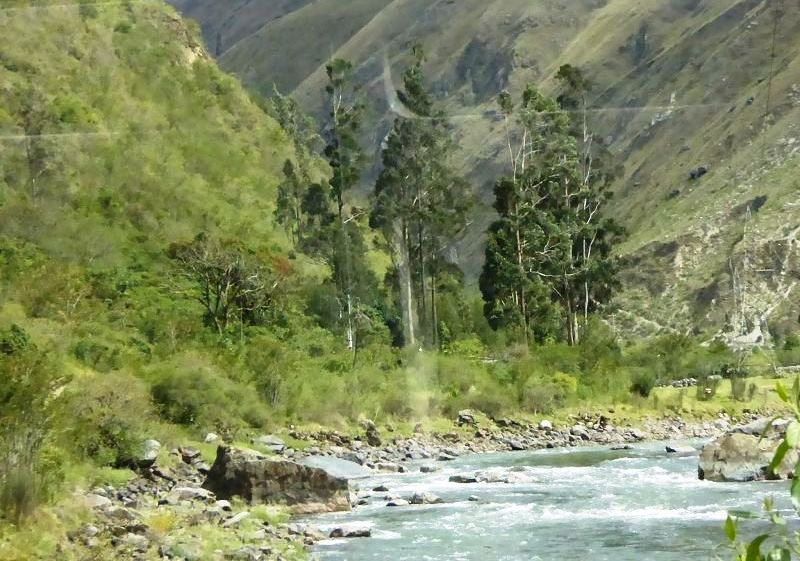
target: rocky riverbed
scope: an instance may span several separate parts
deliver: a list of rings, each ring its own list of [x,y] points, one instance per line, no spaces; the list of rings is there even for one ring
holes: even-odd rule
[[[501,419],[479,425],[471,411],[461,411],[451,432],[430,434],[417,430],[412,437],[394,437],[390,431],[380,430],[371,422],[364,422],[363,434],[355,437],[332,431],[309,433],[288,431],[292,439],[306,443],[297,449],[287,446],[279,436],[266,435],[253,439],[253,446],[268,451],[268,455],[221,446],[213,467],[202,459],[198,449],[182,448],[159,454],[155,443],[149,443],[135,479],[121,488],[99,487],[80,497],[93,510],[92,520],[73,532],[65,546],[89,551],[111,549],[115,559],[146,560],[286,560],[303,558],[307,547],[326,539],[364,537],[371,533],[367,527],[297,525],[288,518],[288,513],[301,514],[343,510],[373,504],[376,496],[385,507],[439,504],[442,499],[430,491],[401,496],[380,488],[347,493],[347,479],[411,471],[433,475],[463,457],[502,452],[573,448],[591,445],[622,451],[642,442],[660,440],[710,439],[724,433],[737,423],[753,419],[731,419],[723,415],[712,421],[691,424],[678,418],[644,422],[640,427],[615,426],[604,415],[579,415],[562,427],[545,420],[534,425]],[[523,475],[485,470],[473,473],[452,475],[451,483],[512,483]],[[260,503],[282,503],[290,507],[281,511]],[[233,496],[242,496],[249,502],[237,501]]]

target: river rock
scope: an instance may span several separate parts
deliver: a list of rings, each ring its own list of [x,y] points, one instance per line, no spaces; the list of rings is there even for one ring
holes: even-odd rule
[[[140,468],[148,468],[153,466],[157,459],[161,449],[161,444],[159,441],[152,439],[148,439],[143,443],[142,452],[136,460],[136,466]]]
[[[571,435],[586,441],[590,440],[590,436],[585,426],[579,425],[574,425],[570,430]]]
[[[275,453],[281,453],[286,447],[285,442],[280,438],[274,435],[262,435],[251,440],[254,445],[260,446]]]
[[[691,455],[696,453],[697,449],[693,447],[689,446],[674,445],[668,445],[664,448],[668,454],[685,455]]]
[[[203,486],[214,493],[218,498],[227,499],[238,496],[253,504],[268,503],[286,504],[294,514],[313,514],[350,510],[349,487],[346,479],[333,476],[323,469],[307,466],[287,460],[266,456],[255,451],[227,446],[220,446],[214,463]]]
[[[475,495],[472,495],[468,497],[468,501],[473,502],[479,502],[481,498]]]
[[[186,501],[193,501],[210,502],[215,500],[214,494],[206,489],[198,487],[176,487],[170,491],[168,499],[172,499],[173,502]]]
[[[442,470],[439,466],[431,464],[426,464],[421,466],[420,465],[419,471],[422,473],[431,473],[436,472]]]
[[[475,476],[461,475],[454,475],[449,477],[449,481],[454,483],[465,484],[477,483],[478,481]]]
[[[434,494],[426,492],[416,493],[412,496],[410,500],[410,504],[415,505],[422,505],[439,504],[444,502],[441,498]]]
[[[756,481],[768,479],[783,479],[791,477],[794,465],[798,462],[798,453],[793,450],[788,453],[774,474],[768,468],[778,444],[776,440],[763,439],[755,435],[740,433],[728,433],[705,447],[701,452],[698,470],[699,479],[722,482],[735,482]]]
[[[84,501],[87,507],[93,509],[100,509],[105,508],[111,506],[112,502],[109,498],[98,494],[91,493],[84,497]]]
[[[392,500],[388,502],[386,506],[389,507],[395,507],[408,506],[410,502],[404,499],[398,498]]]
[[[383,461],[385,462],[377,462],[374,466],[375,470],[382,472],[395,473],[401,472],[401,473],[405,471],[405,469],[397,463],[393,462]]]
[[[362,479],[370,476],[372,472],[367,468],[357,463],[341,458],[321,456],[310,456],[300,461],[300,463],[306,466],[323,470],[335,477],[345,479]]]
[[[374,422],[370,420],[365,420],[363,423],[366,433],[366,439],[368,444],[373,447],[380,447],[382,444],[382,440],[379,432]]]
[[[761,437],[762,436],[770,437],[783,436],[790,421],[783,419],[773,419],[770,427],[770,419],[760,419],[735,428],[730,432],[752,435]]]
[[[474,413],[470,409],[458,411],[457,419],[457,423],[459,426],[470,425],[476,425],[477,423]]]
[[[337,527],[331,530],[329,534],[329,538],[345,538],[349,539],[354,538],[370,538],[372,533],[370,526],[353,526],[351,527]]]

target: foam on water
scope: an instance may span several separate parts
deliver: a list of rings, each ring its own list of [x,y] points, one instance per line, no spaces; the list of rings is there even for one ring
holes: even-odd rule
[[[331,520],[372,524],[372,539],[328,540],[318,549],[319,559],[358,561],[390,559],[444,561],[456,560],[553,561],[590,558],[600,561],[679,561],[709,558],[713,547],[725,540],[721,527],[728,510],[757,510],[765,496],[785,492],[785,484],[718,484],[697,480],[697,456],[668,456],[661,445],[651,444],[620,452],[598,447],[581,449],[498,454],[460,458],[432,474],[413,473],[380,475],[356,483],[362,490],[385,484],[393,495],[409,496],[416,492],[432,492],[444,499],[444,504],[387,508],[384,501],[374,497],[373,503],[349,513],[314,519],[312,523],[329,524]],[[454,474],[473,475],[478,472],[513,476],[510,483],[457,484],[448,480]],[[479,503],[466,500],[472,494],[481,497]]]

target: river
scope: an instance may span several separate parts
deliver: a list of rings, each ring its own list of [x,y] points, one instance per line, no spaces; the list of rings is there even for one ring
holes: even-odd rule
[[[445,501],[442,505],[387,507],[378,492],[370,504],[348,513],[327,515],[313,519],[314,524],[323,528],[346,525],[371,526],[372,538],[327,540],[316,546],[315,557],[325,561],[405,560],[410,561],[564,561],[568,560],[619,561],[681,561],[732,558],[718,546],[726,540],[721,528],[728,510],[759,510],[765,496],[786,497],[786,483],[711,483],[697,480],[697,455],[678,457],[665,454],[663,443],[649,443],[619,452],[597,447],[466,456],[440,465],[443,470],[425,475],[413,467],[407,474],[378,475],[351,483],[364,491],[385,484],[390,493],[407,498],[417,492],[433,492]],[[449,477],[488,469],[495,473],[510,473],[513,483],[451,483]],[[476,503],[468,500],[471,495],[480,498]],[[688,442],[700,448],[702,442]]]

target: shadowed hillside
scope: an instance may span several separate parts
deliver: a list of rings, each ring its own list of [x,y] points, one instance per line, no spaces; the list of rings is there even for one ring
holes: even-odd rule
[[[553,74],[566,62],[583,68],[593,83],[588,119],[598,141],[606,144],[626,169],[615,185],[617,195],[608,211],[627,225],[630,237],[623,250],[628,259],[627,279],[632,285],[618,301],[625,308],[616,318],[629,329],[646,330],[655,326],[682,328],[695,319],[718,327],[728,320],[748,332],[765,317],[792,324],[796,318],[797,232],[800,221],[797,172],[800,129],[800,8],[795,2],[776,0],[632,2],[628,0],[530,1],[508,0],[336,2],[336,22],[329,19],[333,6],[325,0],[298,8],[281,18],[261,17],[262,26],[226,49],[221,64],[267,93],[273,84],[290,91],[312,112],[321,115],[325,60],[334,55],[354,60],[375,107],[375,121],[365,141],[377,148],[390,120],[384,95],[383,60],[386,52],[395,71],[402,66],[408,45],[417,40],[425,44],[437,95],[453,116],[465,168],[489,201],[491,180],[497,172],[502,133],[494,109],[496,94],[506,88],[516,92],[530,81],[554,90]],[[482,260],[480,232],[491,218],[489,211],[477,211],[475,229],[461,247],[461,263],[474,273]],[[215,3],[194,1],[186,13],[218,26]],[[711,172],[696,181],[690,180],[690,172],[702,166]],[[236,10],[227,10],[228,26],[237,20]]]

